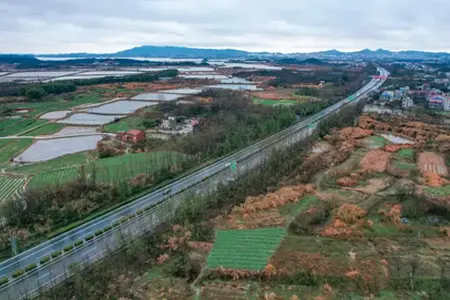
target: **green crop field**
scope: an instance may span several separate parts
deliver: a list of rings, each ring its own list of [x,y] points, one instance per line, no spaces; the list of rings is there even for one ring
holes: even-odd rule
[[[396,157],[397,156],[404,159],[413,159],[414,155],[413,149],[402,149],[396,153]]]
[[[298,104],[298,101],[294,100],[277,100],[269,99],[253,98],[253,103],[258,104],[270,106],[283,105],[293,105]]]
[[[315,205],[319,202],[320,202],[318,198],[315,196],[306,196],[296,202],[290,203],[289,203],[281,207],[280,208],[280,214],[294,218],[296,216],[307,210]]]
[[[77,152],[79,153],[70,154],[66,155],[44,162],[19,166],[7,169],[8,172],[12,172],[17,173],[28,175],[36,174],[42,172],[57,171],[63,169],[75,168],[79,166],[88,162],[88,156],[86,152]]]
[[[269,259],[278,247],[281,241],[286,234],[285,228],[265,228],[263,229],[241,230],[219,230],[216,234],[216,239],[207,260],[207,265],[209,269],[214,269],[222,266],[223,268],[250,270],[255,271],[263,270]]]
[[[427,194],[428,194],[433,197],[439,197],[437,198],[448,196],[450,195],[450,185],[444,185],[446,186],[438,187],[426,187],[422,190]]]
[[[3,201],[11,199],[13,197],[18,196],[20,192],[21,192],[25,182],[25,179],[21,179],[9,178],[4,176],[0,176],[0,203]]]
[[[371,135],[370,140],[374,148],[378,148],[383,147],[386,145],[387,145],[388,141],[381,137],[377,136],[372,136]]]
[[[0,147],[0,165],[5,164],[11,159],[21,153],[33,143],[33,139],[18,139],[16,140],[1,140]]]
[[[86,164],[82,167],[74,168],[67,168],[54,171],[40,172],[32,178],[29,184],[29,188],[36,188],[48,185],[58,185],[73,181],[82,176],[83,171],[85,177],[89,178],[95,172],[95,177],[98,182],[107,183],[119,183],[131,179],[140,174],[153,174],[169,167],[187,160],[191,157],[186,155],[174,152],[150,152],[148,153],[128,154],[120,156],[102,159],[92,162]]]
[[[112,133],[123,131],[127,131],[133,129],[145,129],[142,125],[142,121],[143,121],[142,117],[136,116],[130,116],[119,121],[108,124],[103,127],[103,130],[107,132],[114,132]]]
[[[0,136],[6,137],[4,136],[18,135],[32,129],[48,122],[45,120],[37,120],[33,118],[23,118],[21,122],[14,124],[14,126],[10,126],[0,130]]]
[[[22,121],[24,119],[21,117],[17,118],[5,118],[0,121],[0,130],[2,130],[10,126]]]
[[[67,110],[72,107],[84,104],[101,102],[103,100],[99,94],[91,93],[77,94],[72,100],[66,100],[58,96],[51,100],[44,101],[40,102],[26,103],[18,103],[8,104],[4,105],[4,109],[27,109],[31,110],[26,115],[33,116],[42,114],[47,112],[63,110]]]
[[[50,123],[36,129],[29,132],[23,135],[30,136],[48,135],[53,134],[59,131],[65,127],[67,125],[56,123]]]

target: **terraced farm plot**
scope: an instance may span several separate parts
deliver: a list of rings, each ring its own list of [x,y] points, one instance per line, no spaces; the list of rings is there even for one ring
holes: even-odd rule
[[[45,120],[38,120],[31,118],[24,119],[24,117],[21,122],[17,123],[12,126],[7,127],[2,130],[0,130],[0,136],[7,136],[18,135],[26,132],[34,128],[44,124],[48,122]]]
[[[150,175],[180,163],[189,159],[189,156],[174,152],[151,152],[147,153],[130,154],[108,158],[85,164],[83,170],[79,167],[74,167],[57,170],[56,171],[42,172],[34,176],[29,183],[29,188],[36,188],[44,186],[59,185],[73,181],[80,177],[84,173],[86,178],[90,178],[94,170],[97,182],[106,183],[118,183],[126,181],[135,177],[140,174],[146,174]]]
[[[60,97],[54,98],[54,100],[45,101],[41,102],[27,103],[17,103],[2,105],[3,108],[8,109],[26,109],[30,111],[26,114],[30,116],[35,116],[54,111],[63,111],[75,106],[91,103],[97,103],[102,101],[102,97],[98,94],[92,93],[77,94],[74,99],[70,100],[66,100]]]
[[[232,269],[238,269],[256,271],[263,270],[269,259],[275,251],[286,234],[285,228],[265,228],[263,229],[241,230],[223,230],[217,231],[216,238],[213,248],[208,257],[207,262],[208,269],[215,269],[221,267]]]
[[[94,135],[96,136],[89,136],[71,137],[48,140],[37,140],[34,144],[21,154],[13,159],[18,162],[41,162],[46,161],[65,155],[95,149],[98,142],[102,140],[102,136]]]
[[[0,121],[0,130],[4,130],[3,129],[13,125],[17,123],[22,121],[24,119],[21,117],[17,118],[5,118]]]
[[[119,121],[104,125],[103,127],[103,131],[108,132],[112,132],[114,133],[122,131],[128,131],[132,129],[146,130],[147,129],[143,124],[143,118],[139,116],[130,116]],[[155,126],[158,124],[156,120],[153,120],[147,119],[148,122],[154,122]]]
[[[298,101],[294,100],[280,100],[270,99],[254,98],[253,101],[253,103],[258,104],[269,106],[286,105],[293,105],[298,104]]]
[[[27,133],[26,132],[26,136],[33,136],[48,135],[53,134],[61,130],[66,126],[62,124],[52,123],[50,123],[31,131]]]
[[[16,140],[1,140],[0,147],[0,165],[6,163],[30,146],[32,145],[33,141],[32,139],[18,139]],[[4,143],[3,145],[2,147],[2,143]]]
[[[14,167],[7,170],[10,172],[25,174],[36,174],[42,172],[46,172],[69,168],[76,168],[81,165],[86,163],[88,161],[88,157],[86,152],[77,152],[79,153],[70,154],[53,159],[45,162],[25,165]]]
[[[21,179],[9,178],[4,176],[0,176],[0,203],[3,201],[11,199],[11,198],[19,196],[23,188],[25,181],[25,179]]]

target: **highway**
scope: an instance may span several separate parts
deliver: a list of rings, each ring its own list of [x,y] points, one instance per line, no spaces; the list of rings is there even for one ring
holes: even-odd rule
[[[217,178],[217,182],[223,180],[225,171],[229,170],[227,163],[233,161],[240,162],[285,139],[293,134],[353,101],[361,99],[370,91],[378,89],[384,83],[385,79],[375,78],[351,96],[305,119],[282,131],[234,154],[220,159],[213,163],[195,172],[113,211],[43,243],[1,263],[0,268],[0,278],[6,276],[10,278],[10,282],[0,287],[0,299],[20,299],[26,294],[34,295],[38,293],[39,287],[50,286],[63,280],[62,276],[67,276],[67,268],[71,263],[80,262],[91,263],[107,255],[109,250],[117,247],[117,233],[120,233],[128,238],[142,234],[161,222],[161,205],[139,216],[100,236],[69,253],[52,260],[43,266],[39,266],[40,258],[50,256],[52,252],[61,250],[67,246],[72,245],[77,241],[84,239],[98,230],[110,226],[115,222],[171,198],[169,201],[182,201],[182,196],[178,194],[193,186],[203,184],[206,178],[213,181]],[[35,262],[39,267],[33,271],[14,280],[10,277],[17,270],[23,269]],[[385,69],[379,69],[380,75],[385,76],[389,75]],[[169,216],[171,212],[165,212],[165,216]]]

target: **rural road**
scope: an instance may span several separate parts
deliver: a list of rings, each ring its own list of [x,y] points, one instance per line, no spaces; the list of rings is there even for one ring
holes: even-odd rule
[[[71,263],[80,262],[91,263],[106,255],[111,247],[117,244],[117,234],[113,233],[127,232],[126,236],[139,235],[147,231],[159,222],[158,217],[151,211],[152,216],[150,220],[140,221],[141,217],[122,225],[117,229],[112,230],[66,255],[60,257],[16,279],[12,279],[11,275],[17,270],[23,269],[27,266],[34,263],[39,264],[40,258],[50,256],[52,252],[62,250],[65,246],[72,245],[79,240],[83,240],[96,231],[110,225],[124,217],[131,215],[151,205],[158,204],[195,185],[199,184],[207,178],[218,176],[228,169],[227,163],[231,161],[239,162],[258,153],[282,139],[288,138],[294,133],[321,119],[325,116],[339,109],[354,100],[358,100],[366,95],[370,91],[378,89],[384,83],[384,79],[375,78],[353,95],[290,127],[278,133],[236,153],[221,159],[191,174],[119,208],[111,212],[58,236],[3,262],[0,265],[0,278],[4,276],[9,277],[10,282],[0,287],[0,299],[22,299],[27,294],[34,296],[39,292],[39,288],[43,286],[48,287],[63,281],[67,273],[67,268]],[[388,71],[379,68],[380,75],[388,77]]]

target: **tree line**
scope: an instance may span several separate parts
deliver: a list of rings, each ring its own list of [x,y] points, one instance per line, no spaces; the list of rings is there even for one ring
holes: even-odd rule
[[[28,84],[8,83],[0,84],[0,97],[5,96],[24,96],[29,101],[39,101],[50,95],[58,95],[60,94],[74,92],[78,86],[84,86],[101,84],[135,82],[152,82],[158,80],[162,77],[173,77],[177,76],[178,72],[176,69],[171,69],[158,72],[149,72],[118,77],[110,76],[99,78],[72,80],[61,82],[39,83]]]

